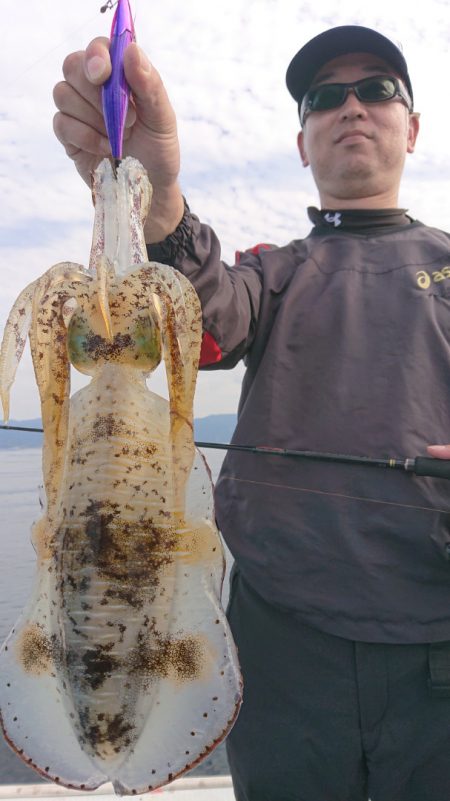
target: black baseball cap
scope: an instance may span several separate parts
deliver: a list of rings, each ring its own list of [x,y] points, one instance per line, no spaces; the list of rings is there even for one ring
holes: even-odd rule
[[[297,103],[301,104],[303,98],[310,87],[316,74],[324,64],[338,56],[349,53],[362,52],[370,53],[378,56],[392,66],[396,73],[403,81],[413,101],[413,92],[406,61],[400,49],[388,38],[372,29],[357,25],[335,27],[323,32],[305,44],[294,57],[289,65],[286,75],[287,88]]]

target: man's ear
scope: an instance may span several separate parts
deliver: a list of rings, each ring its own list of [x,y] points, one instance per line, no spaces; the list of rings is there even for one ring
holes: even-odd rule
[[[300,130],[297,139],[297,144],[301,159],[303,166],[305,167],[309,166],[309,161],[306,153],[304,141],[304,135],[303,130]]]
[[[414,152],[416,140],[419,132],[420,122],[419,124],[420,113],[414,112],[409,115],[409,127],[408,131],[407,152],[412,153]]]

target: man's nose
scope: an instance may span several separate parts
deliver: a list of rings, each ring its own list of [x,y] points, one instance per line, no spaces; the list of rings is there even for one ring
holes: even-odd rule
[[[340,110],[340,115],[342,119],[365,116],[367,112],[366,106],[357,96],[353,88],[350,88],[346,98]]]

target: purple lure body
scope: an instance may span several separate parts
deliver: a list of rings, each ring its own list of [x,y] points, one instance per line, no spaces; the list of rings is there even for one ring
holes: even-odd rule
[[[111,75],[104,85],[102,92],[103,111],[107,132],[111,147],[113,159],[122,159],[123,134],[129,99],[130,89],[124,75],[123,60],[124,51],[135,38],[135,33],[129,0],[119,0],[113,20],[111,32],[110,53],[112,68]]]

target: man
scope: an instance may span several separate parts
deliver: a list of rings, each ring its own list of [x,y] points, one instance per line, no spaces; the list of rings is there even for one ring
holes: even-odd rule
[[[171,263],[190,277],[202,300],[205,334],[204,365],[228,369],[244,358],[247,366],[234,441],[240,443],[379,456],[423,454],[430,442],[446,442],[450,428],[449,235],[422,225],[397,208],[399,186],[406,154],[413,152],[420,123],[413,109],[413,91],[405,59],[392,42],[369,28],[345,26],[322,33],[302,48],[288,67],[287,85],[299,107],[301,129],[297,141],[303,164],[312,168],[322,208],[308,210],[314,226],[309,236],[280,248],[264,246],[241,255],[238,267],[225,267],[214,232],[196,219],[185,206],[177,180],[179,160],[175,118],[159,76],[135,45],[125,53],[125,69],[136,103],[128,122],[126,151],[143,161],[155,189],[155,199],[146,231],[150,258]],[[447,482],[347,465],[311,463],[266,456],[228,453],[216,490],[218,523],[236,559],[228,614],[239,651],[245,686],[243,708],[227,742],[237,801],[394,801],[449,801],[450,792],[450,519]],[[55,132],[84,178],[109,151],[102,122],[98,87],[110,73],[106,40],[95,40],[84,53],[71,54],[64,64],[65,82],[55,87]],[[428,446],[430,454],[450,459],[450,446]]]

